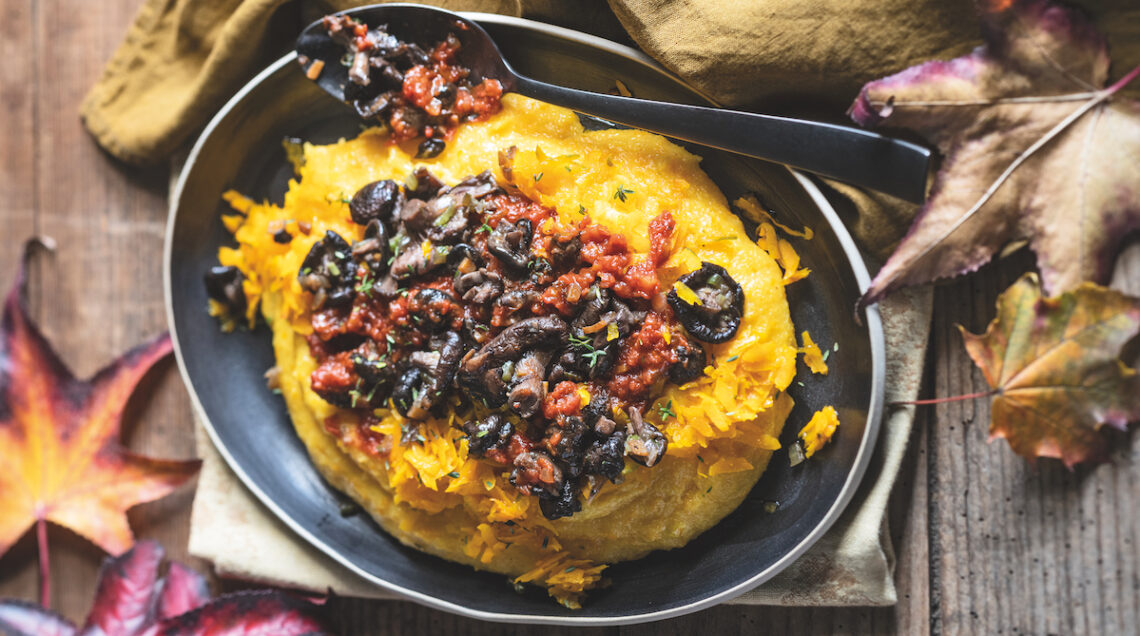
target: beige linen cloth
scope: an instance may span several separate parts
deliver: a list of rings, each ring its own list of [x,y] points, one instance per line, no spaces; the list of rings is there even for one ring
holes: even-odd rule
[[[840,121],[862,83],[931,58],[948,58],[963,54],[978,43],[978,26],[969,0],[609,0],[444,0],[432,2],[455,10],[503,13],[554,23],[636,45],[693,85],[726,105]],[[286,51],[299,29],[324,13],[365,2],[261,0],[146,0],[120,47],[82,105],[81,116],[96,140],[113,155],[131,164],[165,161],[189,140],[236,89],[264,65]],[[913,409],[887,409],[876,455],[856,497],[835,527],[803,557],[773,580],[739,598],[737,602],[794,605],[883,605],[895,603],[894,556],[886,525],[886,507],[912,427]],[[201,433],[198,447],[204,463],[193,511],[190,545],[192,554],[211,560],[221,574],[288,586],[362,596],[386,595],[299,540],[245,490]],[[930,318],[931,290],[923,289],[895,295],[881,306],[887,337],[887,402],[914,399],[920,383]],[[835,183],[835,198],[846,221],[867,252],[883,259],[910,223],[915,207]],[[1086,1],[1107,33],[1115,59],[1140,59],[1140,13],[1135,0]]]

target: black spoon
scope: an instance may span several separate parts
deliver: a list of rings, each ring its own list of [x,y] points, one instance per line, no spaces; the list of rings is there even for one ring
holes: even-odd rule
[[[503,89],[617,123],[658,133],[673,138],[771,161],[920,203],[924,201],[931,153],[927,148],[855,128],[774,116],[600,94],[553,85],[521,76],[505,61],[490,35],[474,22],[451,12],[419,5],[389,4],[360,7],[343,13],[373,28],[387,24],[387,32],[403,41],[414,42],[427,49],[453,32],[462,43],[460,62],[479,77],[499,79]],[[320,20],[304,29],[296,44],[297,53],[310,61],[323,60],[324,67],[316,81],[327,92],[343,102],[348,69],[340,62],[345,48],[331,40]]]

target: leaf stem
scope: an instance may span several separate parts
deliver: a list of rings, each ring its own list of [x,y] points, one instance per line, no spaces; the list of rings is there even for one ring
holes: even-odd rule
[[[1140,64],[1119,80],[1103,90],[1110,95],[1118,91],[1132,81],[1138,76],[1140,76]]]
[[[51,605],[50,567],[49,563],[48,540],[46,521],[43,516],[38,516],[36,528],[37,532],[37,544],[39,556],[40,584],[40,605],[45,609],[50,609]]]
[[[996,388],[992,390],[951,397],[926,399],[925,400],[905,401],[898,401],[890,403],[891,406],[924,405],[930,405],[970,400],[980,398],[993,396],[999,392]]]

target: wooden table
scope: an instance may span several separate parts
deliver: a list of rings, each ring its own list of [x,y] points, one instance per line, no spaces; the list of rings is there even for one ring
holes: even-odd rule
[[[988,402],[946,404],[922,412],[892,504],[891,529],[898,556],[899,604],[893,608],[812,608],[720,607],[660,624],[591,630],[611,634],[690,633],[830,633],[1127,634],[1140,630],[1140,440],[1123,438],[1114,464],[1068,471],[1054,461],[1032,466],[1010,452],[1003,441],[987,445]],[[11,285],[24,238],[39,234],[53,236],[59,249],[33,258],[29,291],[32,313],[78,375],[86,377],[123,350],[165,329],[160,266],[169,174],[166,169],[144,170],[122,166],[99,150],[80,126],[76,109],[137,10],[140,0],[103,0],[96,6],[58,0],[0,0],[0,94],[0,282],[0,289]],[[955,322],[979,332],[991,316],[995,296],[1033,262],[1029,257],[1018,257],[937,290],[926,395],[958,395],[987,388],[963,352]],[[192,423],[187,395],[172,363],[165,363],[144,385],[127,416],[126,435],[130,448],[159,457],[192,457]],[[336,600],[345,633],[497,633],[504,628],[407,603]],[[92,598],[101,551],[64,529],[50,528],[55,608],[80,621]],[[192,489],[186,487],[169,498],[133,509],[129,517],[139,536],[159,540],[173,557],[204,571],[208,566],[186,555]],[[31,533],[0,561],[0,596],[35,600],[38,576]],[[1140,294],[1140,258],[1130,258],[1123,281]],[[554,634],[571,630],[521,627],[521,633]]]

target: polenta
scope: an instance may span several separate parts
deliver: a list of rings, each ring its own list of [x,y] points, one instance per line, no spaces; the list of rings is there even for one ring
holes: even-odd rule
[[[307,145],[282,205],[256,203],[235,192],[226,195],[236,213],[224,218],[238,244],[220,251],[214,286],[240,290],[240,303],[225,308],[223,295],[213,294],[212,312],[251,322],[259,312],[272,327],[278,385],[298,433],[325,479],[360,503],[392,536],[425,552],[546,587],[551,595],[573,608],[600,581],[606,564],[682,546],[736,508],[765,469],[793,402],[784,392],[794,377],[797,346],[783,288],[788,278],[767,250],[753,242],[694,156],[659,136],[632,130],[585,131],[572,112],[508,93],[494,117],[460,126],[438,157],[416,160],[414,144],[393,142],[381,128],[326,146]]]

